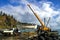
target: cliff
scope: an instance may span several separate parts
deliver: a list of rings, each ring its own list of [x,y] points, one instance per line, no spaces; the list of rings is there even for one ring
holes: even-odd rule
[[[4,14],[1,10],[0,15],[0,28],[9,28],[16,27],[16,25],[17,21],[12,17],[14,16],[7,15],[5,12]]]

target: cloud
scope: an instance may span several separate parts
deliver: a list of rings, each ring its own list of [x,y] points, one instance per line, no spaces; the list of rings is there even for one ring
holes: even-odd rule
[[[8,15],[13,15],[15,19],[22,22],[27,22],[27,23],[35,23],[35,24],[39,24],[39,22],[30,9],[29,9],[29,7],[27,6],[28,3],[30,3],[32,8],[33,8],[34,11],[39,15],[39,17],[41,17],[42,20],[44,17],[51,17],[50,23],[48,23],[56,28],[56,26],[60,26],[58,24],[59,23],[59,20],[60,18],[59,18],[60,16],[57,17],[56,15],[60,15],[59,13],[60,13],[60,9],[55,10],[55,7],[54,7],[52,2],[44,2],[44,1],[39,1],[39,3],[37,2],[37,3],[32,3],[27,0],[10,0],[10,3],[14,4],[13,3],[19,3],[20,5],[17,6],[14,6],[10,4],[8,5],[2,6],[2,7],[0,7],[0,10],[2,10],[3,12],[6,12]],[[39,5],[37,6],[37,3],[38,3]],[[56,18],[54,18],[56,16]],[[35,1],[36,1],[36,0]],[[57,22],[56,22],[57,21]],[[58,22],[58,23],[57,23]]]

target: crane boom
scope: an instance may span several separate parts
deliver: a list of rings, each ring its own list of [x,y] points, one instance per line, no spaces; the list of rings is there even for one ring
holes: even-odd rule
[[[34,14],[40,23],[42,27],[40,28],[43,30],[48,30],[50,29],[46,27],[44,23],[43,21],[42,23],[42,21],[39,17],[36,12],[35,13],[29,4],[28,5],[28,6]]]
[[[34,14],[41,24],[43,27],[44,25],[44,24],[37,14],[34,12],[30,5],[28,5],[28,6]]]

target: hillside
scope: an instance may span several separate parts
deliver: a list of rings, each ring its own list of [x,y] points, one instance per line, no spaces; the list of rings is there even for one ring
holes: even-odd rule
[[[1,10],[0,15],[0,28],[9,28],[16,27],[16,25],[17,21],[12,17],[14,16],[7,15],[5,12],[4,14]]]

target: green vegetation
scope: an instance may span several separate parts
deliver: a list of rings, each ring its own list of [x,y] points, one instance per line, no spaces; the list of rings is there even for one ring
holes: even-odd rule
[[[16,27],[17,21],[12,17],[14,16],[7,15],[7,14],[2,12],[1,10],[0,13],[0,28],[11,28]]]

